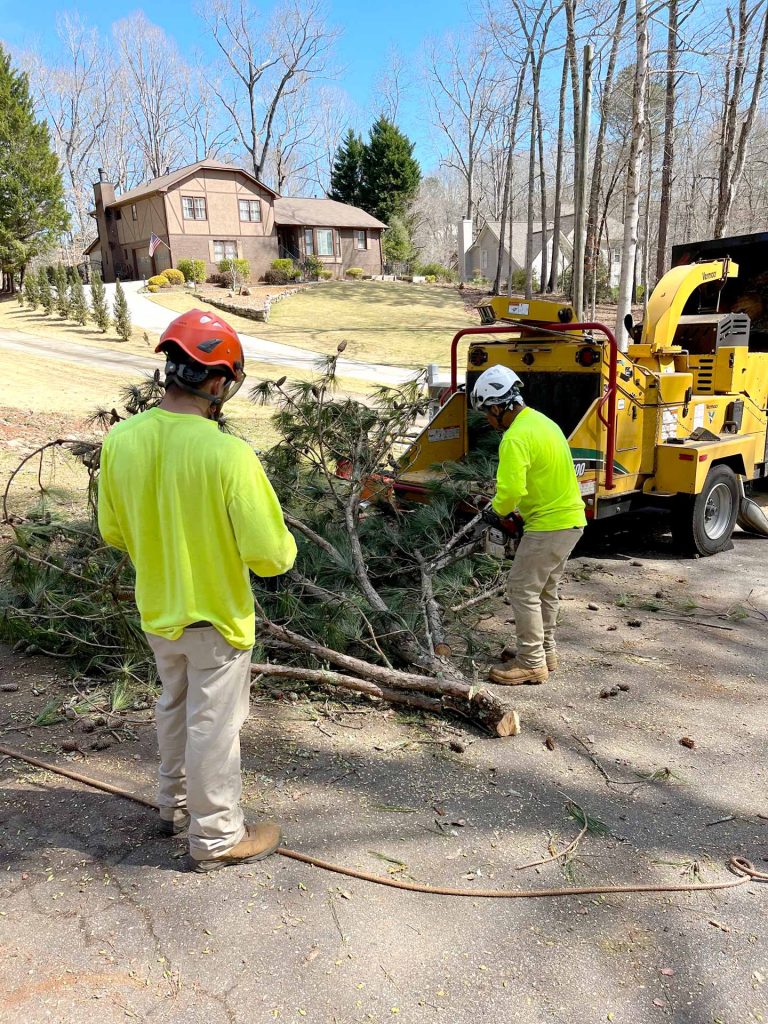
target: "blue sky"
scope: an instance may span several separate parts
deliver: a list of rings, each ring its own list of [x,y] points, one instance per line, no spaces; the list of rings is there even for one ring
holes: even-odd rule
[[[467,28],[467,0],[443,0],[439,3],[407,0],[328,0],[330,20],[343,30],[337,50],[343,72],[337,82],[365,112],[371,101],[372,84],[381,74],[389,47],[396,47],[418,68],[423,39]],[[149,18],[175,37],[183,54],[202,47],[199,19],[192,14],[193,4],[186,0],[162,0],[151,5],[118,3],[114,0],[81,0],[76,4],[62,0],[34,0],[26,7],[17,0],[0,0],[0,39],[14,48],[32,47],[44,51],[54,44],[55,20],[57,13],[77,9],[82,17],[106,33],[113,22],[137,9],[143,9]],[[426,170],[435,162],[424,117],[425,107],[423,92],[417,87],[416,94],[404,107],[400,120],[401,126],[416,143],[416,154]]]

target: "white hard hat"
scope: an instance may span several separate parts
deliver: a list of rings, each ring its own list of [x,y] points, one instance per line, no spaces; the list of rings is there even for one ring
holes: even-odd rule
[[[494,406],[507,407],[517,403],[522,403],[520,391],[524,383],[514,371],[503,365],[496,365],[484,371],[476,381],[471,398],[473,408],[478,411],[485,411]]]

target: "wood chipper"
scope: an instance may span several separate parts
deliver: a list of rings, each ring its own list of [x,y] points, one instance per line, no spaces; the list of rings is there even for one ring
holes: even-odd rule
[[[523,379],[525,401],[557,422],[568,439],[588,519],[601,520],[645,507],[670,511],[675,545],[684,552],[711,555],[726,548],[737,520],[744,529],[768,537],[768,519],[747,495],[754,481],[765,478],[768,461],[766,429],[768,398],[768,233],[674,247],[672,268],[652,292],[643,324],[625,324],[632,341],[626,353],[620,351],[613,330],[599,323],[575,323],[572,306],[547,300],[490,297],[479,306],[483,326],[459,330],[451,344],[451,378],[441,406],[401,459],[397,489],[416,497],[440,471],[440,464],[463,459],[468,453],[467,403],[479,374],[497,363],[510,367]],[[457,362],[459,344],[469,336],[465,384],[460,386]]]

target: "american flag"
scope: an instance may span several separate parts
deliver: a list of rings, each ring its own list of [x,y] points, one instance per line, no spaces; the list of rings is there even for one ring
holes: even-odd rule
[[[150,258],[153,257],[156,251],[160,244],[165,244],[162,239],[153,232],[152,231],[150,238],[148,250]]]

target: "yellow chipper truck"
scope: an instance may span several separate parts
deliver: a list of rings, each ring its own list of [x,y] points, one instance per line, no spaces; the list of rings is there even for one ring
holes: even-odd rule
[[[670,511],[675,545],[682,552],[709,556],[726,548],[736,523],[752,533],[768,536],[768,520],[748,495],[753,483],[767,476],[768,338],[768,232],[674,247],[673,266],[651,294],[644,323],[624,325],[631,343],[621,352],[612,329],[598,323],[575,323],[571,306],[546,300],[490,297],[479,306],[483,326],[458,331],[451,345],[451,380],[439,409],[403,457],[397,489],[416,497],[445,462],[461,460],[468,452],[467,408],[475,381],[484,370],[499,363],[509,367],[522,377],[526,402],[555,420],[568,438],[588,520],[601,520],[645,507]],[[465,384],[460,385],[457,364],[459,343],[469,337]]]

